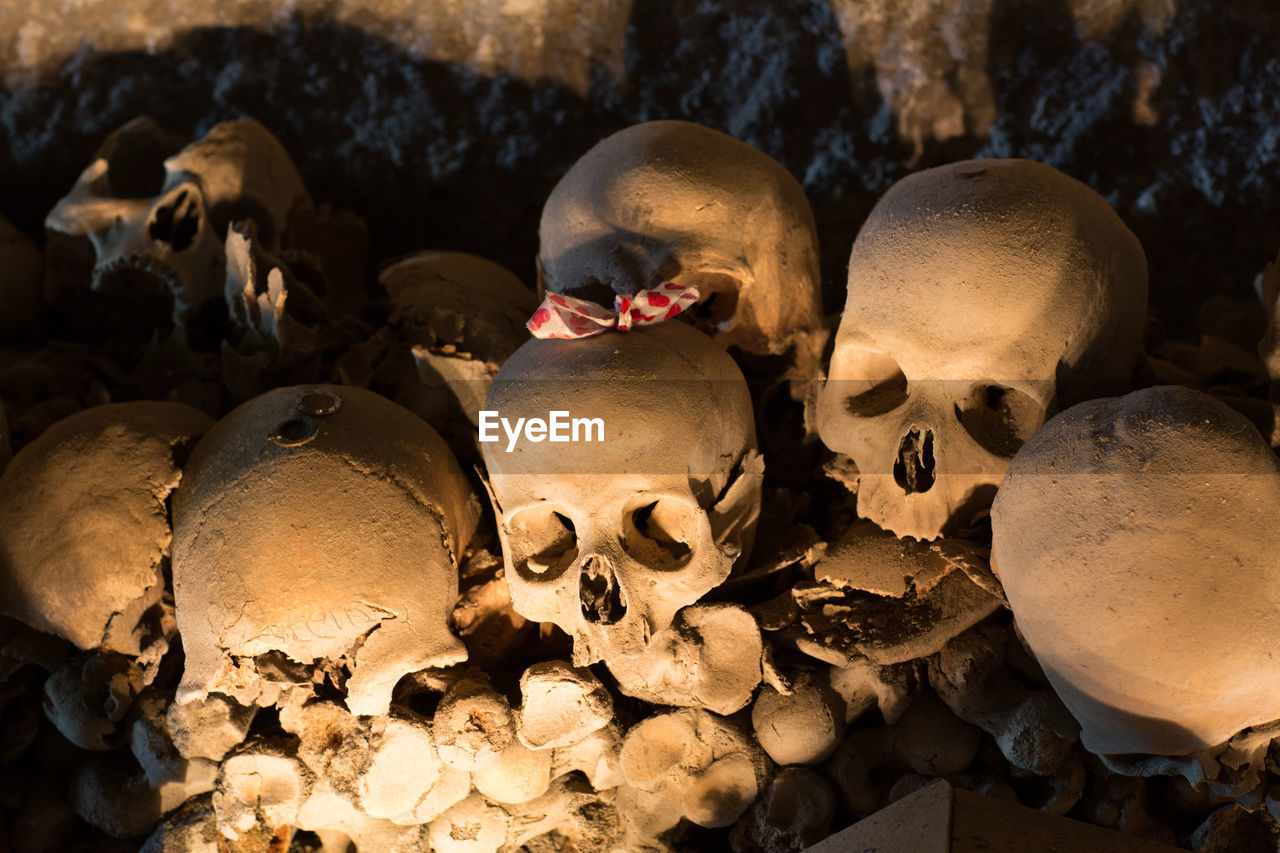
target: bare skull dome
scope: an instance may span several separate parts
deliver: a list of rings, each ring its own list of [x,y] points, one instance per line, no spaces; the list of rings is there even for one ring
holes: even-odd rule
[[[220,421],[197,447],[186,469],[185,487],[175,497],[173,570],[178,624],[187,654],[179,701],[189,701],[217,691],[250,702],[257,700],[256,657],[277,652],[300,664],[345,659],[352,672],[348,685],[348,707],[357,714],[385,713],[395,684],[403,674],[463,660],[466,650],[445,624],[457,596],[457,562],[475,526],[478,505],[467,481],[442,439],[420,418],[382,397],[360,388],[318,385],[276,389],[242,405]]]
[[[1083,744],[1100,754],[1141,753],[1174,756],[1220,744],[1246,727],[1280,720],[1280,667],[1272,654],[1280,628],[1280,575],[1274,519],[1280,515],[1280,467],[1273,452],[1246,418],[1205,394],[1185,388],[1159,387],[1078,405],[1051,419],[1016,455],[992,508],[994,562],[1021,630],[1059,695],[1081,723]]]
[[[672,280],[699,288],[700,304],[689,314],[724,347],[734,346],[759,355],[793,354],[802,369],[811,366],[814,345],[820,348],[821,313],[817,237],[812,213],[801,186],[785,168],[760,150],[721,132],[689,122],[663,120],[631,126],[604,139],[583,155],[553,189],[544,207],[539,229],[539,266],[543,288],[610,304],[613,293],[628,294]]]

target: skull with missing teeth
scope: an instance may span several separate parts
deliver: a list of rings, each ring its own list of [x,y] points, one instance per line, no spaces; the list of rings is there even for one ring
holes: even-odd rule
[[[539,233],[539,269],[544,289],[611,304],[615,293],[626,295],[671,280],[698,288],[701,302],[688,315],[725,348],[734,347],[756,355],[791,355],[802,375],[808,376],[822,342],[817,237],[811,209],[798,182],[784,167],[756,148],[717,131],[684,121],[653,121],[627,128],[605,139],[588,151],[554,188],[543,209]]]
[[[850,260],[847,300],[817,412],[819,434],[829,448],[852,458],[859,470],[858,513],[896,534],[929,539],[968,522],[975,512],[988,506],[1014,452],[1043,423],[1052,408],[1123,389],[1140,354],[1147,287],[1146,261],[1139,242],[1102,198],[1086,186],[1048,166],[1024,160],[984,160],[928,169],[901,180],[880,200],[857,237]]]
[[[203,138],[183,147],[183,139],[165,131],[149,118],[139,117],[115,131],[103,143],[68,195],[49,212],[45,224],[49,243],[46,294],[49,302],[60,308],[74,308],[88,284],[94,293],[116,292],[135,298],[140,293],[172,299],[172,320],[178,325],[208,302],[221,298],[224,282],[224,238],[231,219],[252,219],[257,223],[259,237],[270,251],[278,248],[291,211],[310,205],[310,198],[295,167],[279,140],[258,121],[248,118],[216,124]]]
[[[203,699],[212,691],[264,707],[275,702],[277,674],[322,664],[348,667],[347,706],[355,714],[384,715],[401,675],[466,659],[466,650],[446,624],[457,596],[459,556],[474,529],[479,505],[463,473],[442,439],[423,420],[366,389],[322,385],[277,389],[245,403],[221,420],[196,447],[174,502],[173,573],[177,619],[186,652],[186,666],[176,700],[181,703]]]
[[[685,323],[667,323],[656,327],[577,340],[529,340],[499,370],[485,405],[510,423],[563,410],[572,420],[600,418],[604,430],[562,443],[524,440],[482,443],[498,515],[514,609],[529,619],[554,623],[573,636],[576,666],[642,651],[651,636],[671,625],[676,613],[722,583],[750,549],[759,510],[763,464],[757,452],[751,399],[739,368],[713,341]]]

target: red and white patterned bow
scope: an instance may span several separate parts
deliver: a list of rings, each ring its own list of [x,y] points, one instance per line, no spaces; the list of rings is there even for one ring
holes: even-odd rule
[[[616,295],[614,311],[593,302],[556,293],[548,294],[541,305],[527,322],[527,327],[534,337],[546,339],[573,339],[593,336],[609,329],[627,331],[634,326],[651,325],[675,317],[697,301],[698,293],[696,288],[668,281],[650,290],[641,291],[632,295]]]

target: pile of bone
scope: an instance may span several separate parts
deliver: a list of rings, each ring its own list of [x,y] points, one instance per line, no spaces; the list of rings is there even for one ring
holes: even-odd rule
[[[962,787],[1161,840],[1221,851],[1275,836],[1280,797],[1271,737],[1280,733],[1280,578],[1273,520],[1280,512],[1280,465],[1253,423],[1273,423],[1265,366],[1280,364],[1272,327],[1258,352],[1226,338],[1145,353],[1147,266],[1139,243],[1096,192],[1044,165],[1018,160],[975,161],[914,173],[884,195],[855,239],[839,328],[822,317],[814,220],[796,179],[757,149],[693,124],[653,121],[603,139],[565,175],[543,207],[537,290],[605,305],[673,280],[699,294],[683,318],[575,339],[528,338],[538,295],[504,267],[471,255],[435,250],[385,262],[366,283],[367,237],[357,216],[315,205],[279,141],[253,119],[220,124],[191,144],[140,118],[113,133],[46,221],[45,252],[0,222],[0,850],[321,851],[798,851],[941,776]],[[559,411],[601,426],[596,437],[561,443],[529,430],[482,441],[482,410],[525,425]],[[1253,377],[1212,397],[1191,386],[1195,357]],[[1280,274],[1267,270],[1262,295],[1274,302]]]

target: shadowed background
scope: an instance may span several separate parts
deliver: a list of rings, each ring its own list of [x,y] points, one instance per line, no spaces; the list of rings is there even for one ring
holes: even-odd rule
[[[629,124],[662,117],[693,120],[735,135],[776,157],[801,180],[815,210],[822,243],[826,309],[842,306],[846,258],[858,227],[881,192],[908,171],[966,157],[1029,157],[1054,165],[1103,193],[1140,238],[1150,259],[1152,310],[1172,332],[1192,333],[1201,302],[1213,294],[1248,298],[1254,278],[1280,245],[1280,8],[1264,0],[1046,0],[819,0],[764,3],[750,0],[509,0],[505,2],[330,0],[213,4],[190,0],[132,0],[83,8],[70,0],[12,0],[0,9],[0,213],[40,241],[42,217],[70,187],[104,135],[138,114],[148,113],[171,130],[197,137],[218,121],[247,114],[262,120],[284,141],[316,200],[357,211],[371,227],[373,261],[425,247],[469,251],[498,260],[532,283],[539,210],[558,177],[597,139]]]

